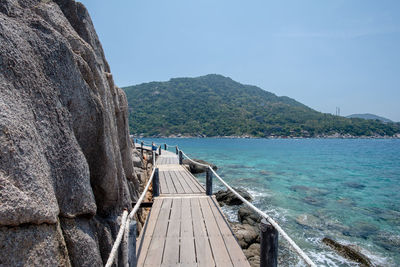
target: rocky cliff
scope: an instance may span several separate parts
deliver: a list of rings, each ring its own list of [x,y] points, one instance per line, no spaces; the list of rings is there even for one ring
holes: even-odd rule
[[[137,197],[139,186],[132,160],[133,149],[129,139],[127,117],[127,102],[124,93],[115,86],[100,43],[88,13],[83,4],[70,0],[0,0],[0,266],[38,265],[43,266],[101,266],[106,260],[118,228],[118,217],[124,208],[131,208],[131,203]]]

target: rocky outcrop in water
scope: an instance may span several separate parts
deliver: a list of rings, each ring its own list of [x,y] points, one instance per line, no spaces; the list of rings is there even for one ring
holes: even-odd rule
[[[139,183],[135,170],[141,162],[135,157],[135,167],[132,158],[133,149],[128,135],[127,102],[123,91],[115,86],[100,43],[86,8],[80,3],[70,0],[43,1],[35,0],[1,0],[0,5],[0,248],[0,264],[8,266],[26,265],[67,266],[97,266],[104,265],[119,226],[117,218],[125,208],[131,208],[131,203],[138,195]]]
[[[206,172],[207,167],[196,164],[191,161],[187,159],[183,159],[183,164],[188,166],[190,172],[194,174]],[[193,161],[203,164],[211,166],[212,169],[216,170],[218,169],[217,166],[211,163],[207,162],[203,160],[197,159],[193,159]]]
[[[241,205],[243,202],[233,193],[228,189],[226,190],[220,190],[216,193],[215,194],[217,200],[221,206],[227,205],[231,206],[232,205]],[[242,188],[234,188],[234,190],[244,198],[249,201],[253,200],[252,196],[244,189]]]
[[[358,251],[353,247],[349,245],[343,245],[336,241],[330,238],[326,237],[324,238],[323,238],[322,242],[332,248],[341,255],[346,258],[354,261],[360,264],[360,266],[364,266],[366,267],[373,266],[368,258],[360,252]]]

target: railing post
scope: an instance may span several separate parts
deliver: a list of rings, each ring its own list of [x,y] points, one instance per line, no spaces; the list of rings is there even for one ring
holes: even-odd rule
[[[206,194],[211,196],[212,194],[212,173],[210,168],[212,167],[208,167],[206,170]]]
[[[137,265],[136,245],[136,224],[137,224],[135,220],[131,220],[129,226],[129,232],[128,245],[129,263],[129,267],[136,267]]]
[[[260,224],[260,236],[261,234],[260,243],[260,267],[277,267],[278,249],[278,232],[271,224],[270,225],[264,217]]]
[[[143,158],[143,141],[141,141],[141,154]]]
[[[179,164],[182,165],[183,161],[183,157],[182,152],[183,151],[179,150]]]
[[[156,151],[152,150],[152,162],[153,168],[155,165],[155,152]]]
[[[167,144],[164,144],[164,150],[167,150]]]
[[[159,170],[160,169],[156,168],[154,173],[153,182],[153,197],[155,197],[159,196]]]
[[[176,146],[176,155],[178,155],[178,150],[179,152],[178,147],[178,146]]]
[[[159,155],[161,155],[161,144],[159,147]]]

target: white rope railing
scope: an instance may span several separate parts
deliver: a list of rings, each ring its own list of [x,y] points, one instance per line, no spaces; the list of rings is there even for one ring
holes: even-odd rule
[[[125,210],[123,213],[121,221],[121,225],[116,239],[114,243],[105,267],[110,267],[113,263],[117,254],[117,251],[121,243],[122,237],[125,234],[123,233],[127,234],[130,232],[125,228],[129,228],[129,224],[140,207],[141,204],[149,188],[154,176],[155,171],[156,167],[153,167],[153,170],[149,179],[140,197],[130,213],[129,213]]]
[[[265,218],[282,236],[292,247],[297,254],[306,262],[309,266],[316,267],[315,263],[307,256],[304,252],[286,233],[271,217],[257,208],[251,203],[244,198],[238,193],[230,186],[214,171],[210,165],[203,164],[195,161],[190,158],[181,150],[180,150],[185,157],[190,161],[195,164],[209,168],[212,172],[220,181],[223,184],[233,193],[244,203],[261,216]]]

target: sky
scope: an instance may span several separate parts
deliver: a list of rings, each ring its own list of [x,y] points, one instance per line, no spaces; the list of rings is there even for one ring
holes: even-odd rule
[[[241,83],[255,85],[280,96],[288,96],[316,110],[327,113],[335,113],[338,106],[343,116],[356,113],[372,113],[400,122],[400,0],[336,0],[332,1],[310,0],[275,1],[259,0],[246,1],[240,0],[163,0],[129,1],[81,0],[89,11],[109,63],[116,84],[121,87],[152,81],[165,81],[175,77],[196,77],[212,73],[226,76]]]

